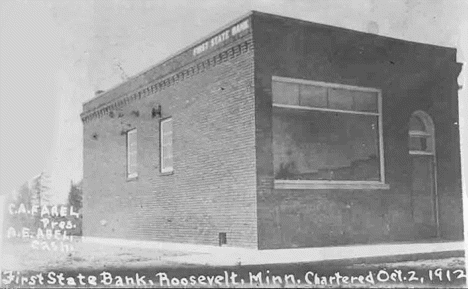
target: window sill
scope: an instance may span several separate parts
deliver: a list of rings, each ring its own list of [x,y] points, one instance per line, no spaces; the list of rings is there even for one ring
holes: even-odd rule
[[[174,171],[171,171],[167,172],[160,172],[161,177],[162,176],[167,176],[175,174],[174,173]]]
[[[433,155],[433,153],[429,151],[424,151],[410,150],[409,153],[411,155]]]
[[[127,182],[134,181],[138,180],[138,175],[134,175],[132,176],[128,176],[126,180]]]
[[[345,181],[318,181],[296,180],[274,180],[274,189],[351,189],[374,190],[387,190],[391,187],[387,184],[379,182],[373,182]]]

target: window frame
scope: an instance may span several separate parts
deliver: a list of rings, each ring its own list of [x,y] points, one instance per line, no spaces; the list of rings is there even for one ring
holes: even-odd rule
[[[418,119],[422,122],[425,127],[425,131],[417,130],[413,130],[412,131],[410,127],[408,131],[409,142],[413,138],[425,138],[428,142],[428,148],[425,150],[411,150],[410,147],[408,151],[410,155],[433,155],[435,159],[435,130],[434,123],[430,115],[424,111],[420,110],[416,110],[411,114],[410,119],[414,117]]]
[[[126,131],[126,172],[127,180],[132,180],[138,178],[138,145],[137,136],[138,136],[136,127]],[[130,156],[131,154],[130,149],[130,145],[129,141],[130,137],[131,134],[135,134],[136,149],[135,150],[135,159],[136,165],[135,172],[131,172],[129,171],[130,167]]]
[[[165,174],[172,174],[174,171],[173,147],[173,122],[172,117],[166,117],[168,118],[161,119],[160,122],[159,132],[160,138],[159,136],[160,156],[160,173]],[[171,137],[171,145],[170,143],[171,150],[172,166],[170,167],[165,167],[164,164],[164,153],[163,136],[164,138],[163,124],[166,122],[171,122],[171,133],[170,131]]]
[[[358,91],[377,93],[377,112],[335,109],[295,105],[281,104],[273,102],[273,90],[272,93],[272,114],[274,107],[280,108],[306,110],[307,111],[319,111],[345,113],[364,115],[370,115],[377,116],[378,120],[378,133],[380,165],[380,181],[359,181],[337,180],[282,180],[274,179],[274,189],[389,189],[389,185],[385,182],[385,167],[384,150],[383,131],[382,108],[382,89],[363,87],[333,83],[291,78],[276,76],[272,76],[272,86],[274,81],[281,82],[316,86],[321,87]]]

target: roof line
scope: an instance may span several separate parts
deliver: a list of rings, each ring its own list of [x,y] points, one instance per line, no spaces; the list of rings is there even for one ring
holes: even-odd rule
[[[250,10],[250,11],[232,20],[228,23],[215,30],[203,37],[180,49],[161,60],[155,64],[148,67],[135,75],[130,77],[126,80],[115,85],[96,96],[87,101],[83,102],[83,106],[99,98],[116,89],[125,83],[132,80],[137,78],[155,68],[161,65],[175,57],[189,50],[193,47],[202,42],[218,34],[229,27],[233,25],[241,20],[250,16],[256,11]]]
[[[412,41],[414,40],[408,40],[380,34],[376,34],[359,30],[326,24],[303,19],[295,18],[288,16],[282,16],[282,15],[265,12],[256,11],[252,11],[252,13],[259,15],[274,17],[291,20],[298,22],[302,22],[314,25],[340,30],[350,31],[355,33],[359,33],[392,40],[409,43],[421,45],[425,45],[434,47],[438,48],[456,50],[456,48],[451,46],[447,46],[422,42]]]

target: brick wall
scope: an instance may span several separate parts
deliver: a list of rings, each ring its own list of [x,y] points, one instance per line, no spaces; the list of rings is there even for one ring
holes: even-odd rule
[[[198,243],[218,245],[218,232],[227,232],[227,245],[232,246],[257,247],[257,236],[255,158],[255,127],[253,79],[254,75],[252,38],[248,32],[232,40],[224,45],[192,61],[188,60],[188,54],[184,54],[169,65],[174,69],[169,71],[164,64],[159,72],[156,67],[137,84],[125,84],[109,92],[119,100],[120,95],[131,95],[129,99],[112,106],[90,119],[84,118],[84,190],[83,228],[85,236],[91,236]],[[159,117],[152,118],[151,109],[161,104],[163,118],[171,116],[173,120],[173,139],[174,173],[166,176],[160,173],[159,136]],[[126,181],[126,135],[121,133],[131,128],[137,128],[138,160],[138,179]],[[84,114],[88,115],[93,108],[101,106],[112,97],[104,96],[86,104]],[[142,94],[134,93],[137,89],[144,89]],[[144,83],[152,87],[145,90]]]
[[[412,165],[408,150],[408,123],[412,112],[422,110],[428,113],[435,123],[437,164],[438,173],[437,184],[439,199],[441,238],[459,240],[463,238],[462,203],[456,80],[459,70],[455,60],[456,50],[414,43],[291,19],[256,13],[253,18],[255,49],[255,74],[258,210],[259,248],[276,248],[320,246],[419,240],[428,238],[424,232],[418,230],[413,218],[414,200],[412,194]],[[383,128],[386,183],[390,185],[389,190],[274,190],[272,139],[272,110],[271,79],[273,75],[278,76],[382,89],[383,107]]]

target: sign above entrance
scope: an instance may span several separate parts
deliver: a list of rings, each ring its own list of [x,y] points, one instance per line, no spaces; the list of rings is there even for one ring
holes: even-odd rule
[[[247,30],[249,27],[249,20],[247,19],[242,22],[237,24],[226,30],[218,34],[212,38],[205,42],[197,46],[193,49],[193,56],[195,56],[205,52],[214,47],[222,43],[231,37],[236,35],[243,31]]]

